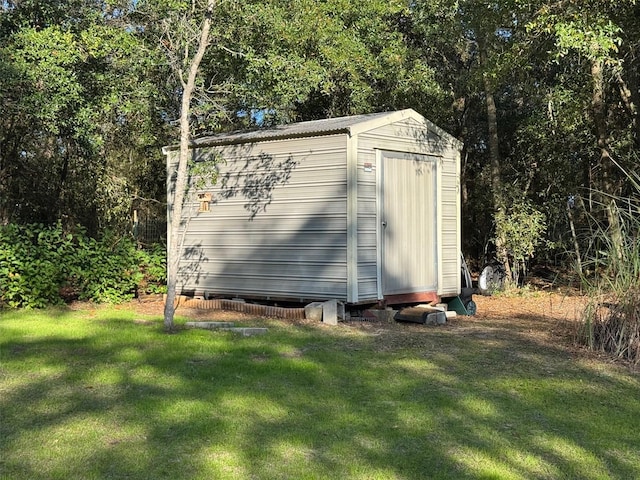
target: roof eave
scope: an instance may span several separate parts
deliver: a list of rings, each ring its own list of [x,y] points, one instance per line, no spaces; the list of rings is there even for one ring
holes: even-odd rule
[[[221,146],[279,140],[314,137],[341,134],[351,134],[352,127],[345,127],[343,128],[326,130],[322,131],[291,133],[283,133],[279,134],[276,132],[262,136],[253,137],[241,134],[232,138],[226,137],[217,138],[212,136],[208,137],[201,137],[188,143],[190,149],[201,147]],[[178,144],[163,146],[162,150],[165,155],[172,151],[180,149]]]

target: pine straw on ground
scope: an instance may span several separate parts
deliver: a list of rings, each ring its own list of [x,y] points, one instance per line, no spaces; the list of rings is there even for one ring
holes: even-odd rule
[[[399,335],[415,333],[430,328],[438,328],[452,334],[480,336],[480,338],[493,337],[525,337],[538,343],[557,346],[560,342],[573,350],[577,324],[588,301],[585,296],[556,293],[537,293],[529,296],[494,296],[488,297],[476,295],[473,298],[477,305],[477,313],[473,316],[457,316],[441,327],[432,327],[416,324],[377,321],[369,322],[341,322],[340,327],[390,334],[392,332]],[[255,316],[233,311],[194,309],[179,307],[176,312],[176,316],[200,321],[233,321],[242,322],[256,320]],[[135,310],[138,314],[148,316],[163,316],[163,303],[161,298],[144,301],[135,300],[120,307]],[[281,322],[313,324],[313,322],[294,320],[282,320]]]
[[[505,321],[528,321],[546,329],[550,323],[562,323],[568,320],[574,321],[579,319],[588,300],[586,297],[573,294],[551,293],[540,293],[527,296],[494,296],[488,297],[476,295],[472,298],[477,305],[477,314],[473,316],[466,316],[462,317],[466,323],[474,324],[478,323],[485,324],[494,320]],[[248,319],[254,317],[243,313],[217,310],[191,309],[180,307],[176,310],[176,315],[196,319],[218,320],[233,319]],[[141,314],[150,315],[162,315],[164,306],[161,297],[159,296],[145,301],[133,300],[129,303],[123,304],[122,308],[133,309]]]

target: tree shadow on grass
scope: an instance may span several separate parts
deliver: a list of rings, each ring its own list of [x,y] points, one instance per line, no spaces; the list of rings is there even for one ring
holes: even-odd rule
[[[483,338],[459,334],[454,327],[443,329],[398,325],[384,329],[352,327],[293,326],[280,322],[267,322],[270,330],[266,336],[245,338],[226,333],[187,331],[171,336],[161,333],[161,322],[135,325],[125,313],[107,311],[90,320],[77,313],[55,318],[58,328],[39,335],[37,326],[19,326],[20,318],[0,325],[6,329],[1,341],[0,472],[6,478],[421,478],[637,478],[640,474],[640,441],[633,423],[640,415],[639,379],[610,367],[597,371],[574,362],[562,348],[543,345],[520,336],[503,335]]]

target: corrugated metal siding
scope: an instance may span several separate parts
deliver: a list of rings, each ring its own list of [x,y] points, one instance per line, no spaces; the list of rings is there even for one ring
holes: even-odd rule
[[[182,268],[183,291],[207,292],[213,295],[232,295],[298,299],[330,299],[363,302],[377,300],[381,287],[378,283],[380,226],[379,219],[378,151],[391,151],[434,155],[441,158],[437,167],[437,195],[443,199],[438,205],[437,224],[441,228],[438,240],[438,292],[459,291],[459,249],[460,241],[458,175],[460,143],[412,111],[406,111],[353,117],[279,127],[268,132],[251,132],[198,139],[197,158],[206,157],[215,148],[224,153],[228,163],[220,166],[220,176],[217,186],[209,191],[213,194],[210,212],[197,214],[189,222]],[[164,150],[170,164],[177,154],[172,146]],[[247,143],[248,138],[259,143]]]
[[[377,192],[375,151],[362,146],[359,141],[359,147],[357,164],[358,198],[358,226],[357,243],[358,253],[357,264],[358,274],[357,278],[358,284],[359,301],[374,301],[378,300],[377,285]]]
[[[432,259],[433,264],[438,263],[437,274],[439,278],[437,287],[439,293],[459,292],[460,267],[459,262],[460,237],[459,226],[458,152],[457,145],[453,145],[450,138],[442,138],[423,124],[411,118],[385,126],[360,134],[358,140],[359,149],[358,162],[358,247],[359,289],[361,298],[377,296],[378,285],[371,269],[371,259],[377,255],[378,244],[377,231],[379,227],[377,216],[376,169],[381,168],[377,163],[376,150],[383,150],[441,156],[437,166],[440,176],[439,189],[435,196],[441,199],[440,212],[436,222],[438,227],[442,229],[441,238],[442,243],[437,250],[437,258]],[[365,171],[365,164],[371,164],[372,172]],[[360,270],[367,271],[370,275],[363,275]]]
[[[406,119],[405,121],[392,124],[377,128],[359,135],[360,149],[361,154],[365,154],[367,161],[372,158],[371,155],[375,148],[392,151],[423,154],[427,154],[439,156],[451,152],[451,146],[448,139],[443,139],[437,135],[432,131],[426,130],[426,126],[412,119]]]
[[[456,150],[441,160],[441,188],[440,213],[441,217],[440,254],[440,264],[441,268],[438,294],[442,296],[454,296],[460,294],[461,284],[461,276],[460,251],[461,239],[460,216],[459,168],[459,154]]]
[[[383,206],[381,211],[386,225],[383,229],[382,258],[382,278],[383,294],[388,295],[435,291],[437,287],[438,277],[436,241],[437,237],[435,157],[391,152],[383,152]]]
[[[181,267],[182,292],[193,291],[218,295],[237,295],[248,297],[304,299],[346,299],[346,198],[345,134],[324,137],[265,142],[249,147],[218,147],[226,162],[218,166],[220,171],[217,184],[208,190],[212,195],[209,212],[202,212],[190,218]]]

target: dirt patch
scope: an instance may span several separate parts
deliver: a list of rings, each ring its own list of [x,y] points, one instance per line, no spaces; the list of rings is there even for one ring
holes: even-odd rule
[[[187,308],[183,306],[178,306],[175,313],[176,317],[184,317],[194,321],[233,321],[248,320],[256,317],[241,312],[213,309]],[[123,305],[123,307],[134,311],[140,315],[157,316],[164,316],[164,303],[161,296],[153,298],[148,298],[142,301],[134,300]]]
[[[577,333],[582,314],[589,301],[588,297],[572,293],[533,291],[521,296],[496,296],[486,297],[479,295],[472,297],[477,305],[477,313],[473,316],[459,316],[449,319],[445,325],[428,326],[419,324],[371,319],[342,322],[336,327],[305,319],[277,319],[228,310],[178,307],[175,316],[192,321],[223,321],[254,326],[259,323],[263,326],[305,326],[325,329],[329,332],[346,335],[346,342],[351,335],[365,335],[371,337],[374,346],[382,351],[410,348],[429,350],[434,342],[446,342],[453,346],[458,340],[473,339],[482,345],[512,349],[521,346],[561,351],[584,362],[627,364],[602,352],[590,351],[577,343]],[[135,311],[138,316],[133,322],[142,326],[157,324],[157,320],[163,316],[164,305],[161,296],[130,301],[117,307],[124,310]],[[100,306],[78,303],[70,307],[88,310],[93,314]],[[638,365],[631,369],[638,372]]]
[[[556,334],[567,326],[580,318],[588,299],[584,296],[555,293],[543,293],[527,296],[496,296],[486,297],[477,295],[473,297],[477,305],[477,313],[473,316],[460,316],[450,321],[444,328],[454,328],[461,331],[483,331],[507,330],[547,338]],[[179,306],[175,315],[193,320],[224,321],[234,321],[249,320],[257,316],[240,312],[214,309],[187,308]],[[164,307],[161,296],[143,301],[134,300],[122,306],[122,308],[131,309],[141,315],[162,316]],[[350,325],[366,328],[393,328],[396,323],[378,322],[349,322]]]
[[[472,317],[464,317],[464,325],[476,329],[498,329],[529,336],[536,337],[538,341],[548,341],[574,334],[576,322],[580,320],[583,312],[588,302],[588,298],[583,296],[552,293],[535,295],[529,297],[511,296],[493,296],[489,297],[479,296],[474,297],[477,307],[477,314]]]
[[[589,299],[584,296],[573,294],[535,292],[526,296],[497,296],[485,297],[476,294],[473,298],[477,305],[477,313],[473,316],[458,316],[448,320],[446,325],[432,326],[376,320],[340,322],[339,327],[330,327],[316,321],[295,319],[271,319],[241,312],[227,310],[178,307],[175,315],[193,321],[222,321],[255,324],[257,320],[291,326],[302,325],[328,329],[348,333],[370,335],[381,350],[411,347],[428,347],[431,342],[440,341],[444,338],[473,338],[484,344],[537,345],[542,348],[553,348],[580,357],[585,361],[612,362],[611,358],[602,353],[588,351],[576,343],[577,327]],[[145,325],[163,315],[164,305],[161,296],[141,301],[135,300],[116,307],[135,311],[139,316],[134,322]]]

